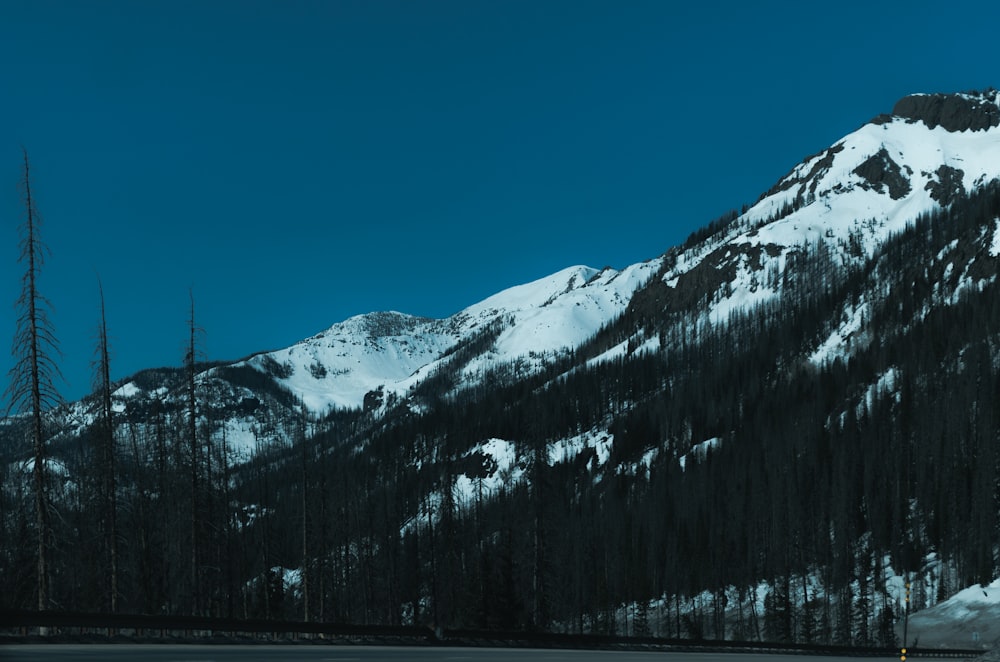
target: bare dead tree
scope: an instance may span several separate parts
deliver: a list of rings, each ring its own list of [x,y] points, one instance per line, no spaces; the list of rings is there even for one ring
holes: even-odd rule
[[[199,334],[204,332],[195,324],[195,310],[193,292],[189,290],[190,306],[190,313],[188,321],[189,338],[186,344],[184,361],[187,396],[187,433],[191,458],[191,585],[192,614],[201,614],[201,588],[200,584],[201,550],[201,536],[200,487],[199,474],[200,470],[197,425],[197,400],[196,385],[197,363],[199,355],[197,341]]]
[[[30,417],[30,431],[34,456],[33,479],[37,542],[37,606],[40,611],[49,606],[49,577],[50,571],[48,553],[51,535],[46,488],[45,412],[59,405],[61,398],[55,386],[55,380],[62,377],[56,361],[59,354],[57,342],[49,316],[50,302],[40,294],[38,287],[39,274],[49,251],[39,238],[40,218],[37,211],[30,184],[30,165],[27,153],[24,149],[24,176],[21,182],[22,196],[25,207],[25,219],[20,228],[19,261],[25,268],[20,295],[15,304],[18,314],[12,352],[15,362],[9,373],[10,380],[6,393],[10,403],[10,410]]]
[[[95,370],[94,388],[99,400],[97,428],[99,432],[99,453],[103,487],[102,518],[104,522],[105,544],[109,567],[108,588],[110,595],[110,606],[112,614],[117,612],[118,584],[118,541],[117,522],[116,445],[111,394],[113,389],[110,377],[110,357],[103,287],[99,279],[100,305],[100,317],[93,366]]]
[[[196,394],[195,384],[196,364],[194,305],[193,293],[190,293],[189,341],[184,362],[186,373],[188,419],[187,432],[190,450],[191,472],[191,555],[192,613],[197,614],[199,609],[198,578],[199,572],[198,479],[198,464]]]
[[[310,566],[310,556],[311,550],[309,545],[310,523],[309,516],[310,490],[309,481],[310,477],[308,469],[311,460],[308,448],[308,413],[304,401],[299,399],[300,414],[296,431],[296,440],[300,447],[301,453],[301,472],[302,490],[301,494],[302,516],[302,572],[301,581],[303,600],[303,614],[304,622],[310,622],[310,581],[311,577]]]

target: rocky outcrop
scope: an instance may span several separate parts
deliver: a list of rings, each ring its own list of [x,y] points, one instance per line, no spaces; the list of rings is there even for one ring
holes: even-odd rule
[[[998,92],[992,89],[980,93],[956,94],[920,94],[907,96],[896,103],[891,115],[914,122],[921,121],[930,128],[940,126],[946,130],[952,132],[985,130],[1000,125],[1000,107],[998,107]]]
[[[929,191],[932,198],[943,206],[949,205],[959,196],[965,193],[963,182],[964,174],[963,170],[951,167],[947,165],[941,165],[934,174],[934,177],[927,182],[925,189]]]
[[[898,164],[892,159],[886,149],[882,148],[879,152],[869,158],[859,165],[853,172],[864,180],[862,186],[880,192],[886,187],[890,196],[894,201],[900,199],[910,192],[911,186],[909,181]]]

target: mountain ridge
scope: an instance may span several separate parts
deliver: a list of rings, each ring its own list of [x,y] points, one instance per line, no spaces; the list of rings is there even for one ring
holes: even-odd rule
[[[254,550],[239,569],[245,603],[271,612],[258,587],[287,575],[296,588],[286,598],[301,609],[309,572],[323,576],[322,603],[342,620],[362,612],[366,621],[613,632],[632,627],[674,636],[714,636],[891,645],[899,608],[888,588],[914,581],[917,607],[928,607],[974,582],[987,584],[1000,574],[995,504],[1000,452],[991,441],[1000,427],[1000,282],[1000,126],[992,120],[1000,95],[991,91],[906,101],[897,117],[870,122],[792,168],[752,206],[726,216],[657,257],[619,270],[575,266],[493,295],[441,320],[388,311],[352,317],[287,348],[199,369],[194,413],[179,370],[152,372],[122,385],[114,398],[120,434],[131,441],[138,474],[144,448],[161,464],[174,443],[178,475],[199,470],[198,450],[184,455],[192,416],[211,471],[231,466],[238,479],[219,484],[215,499],[233,504]],[[58,446],[70,457],[94,422],[87,402],[74,404]],[[198,496],[175,491],[174,497],[194,510]],[[171,570],[182,586],[194,580],[182,570]]]
[[[912,94],[904,97],[897,102],[889,116],[881,115],[872,122],[881,123],[893,117],[901,118],[913,122],[920,121],[932,129],[939,125],[949,132],[973,131],[986,130],[1000,125],[1000,94],[995,88],[989,88],[981,92],[976,91],[956,94]]]
[[[863,262],[891,235],[902,231],[912,220],[1000,176],[1000,140],[982,141],[1000,122],[1000,94],[991,88],[981,93],[908,95],[895,104],[892,115],[881,115],[793,168],[751,206],[698,243],[671,248],[661,256],[617,270],[578,265],[501,291],[444,319],[433,319],[388,310],[354,316],[288,347],[264,352],[202,373],[198,380],[218,395],[228,390],[233,403],[257,397],[245,388],[220,386],[217,377],[250,367],[316,416],[338,409],[364,408],[366,402],[405,399],[407,392],[436,371],[448,354],[480,328],[492,324],[507,325],[487,348],[462,368],[462,379],[471,387],[479,375],[505,363],[517,362],[524,374],[537,371],[580,346],[630,308],[648,308],[647,315],[679,314],[701,309],[713,324],[724,323],[732,313],[781,298],[782,285],[804,246],[826,243],[841,266]],[[250,423],[229,430],[236,446],[251,449]],[[125,379],[116,394],[123,403],[145,391]],[[653,351],[657,342],[634,336],[630,345]]]

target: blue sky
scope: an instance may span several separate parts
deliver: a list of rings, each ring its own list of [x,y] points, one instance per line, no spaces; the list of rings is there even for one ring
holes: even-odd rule
[[[104,282],[116,380],[144,367],[180,364],[191,289],[208,359],[230,359],[291,344],[352,315],[383,309],[443,318],[497,291],[575,264],[620,267],[658,255],[725,211],[752,202],[801,159],[826,147],[911,92],[968,90],[1000,85],[994,28],[1000,13],[990,2],[762,3],[555,0],[301,1],[73,1],[0,2],[0,238],[0,327],[0,350],[12,338],[20,274],[15,241],[23,213],[17,190],[22,144],[32,158],[34,190],[51,253],[39,285],[54,307],[52,318],[63,354],[64,397],[77,398],[88,392],[100,277]]]

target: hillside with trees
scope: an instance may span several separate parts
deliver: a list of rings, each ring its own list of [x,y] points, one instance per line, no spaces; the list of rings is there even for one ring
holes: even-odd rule
[[[94,396],[63,406],[41,381],[42,406],[26,406],[26,377],[17,371],[11,386],[24,414],[7,418],[0,432],[0,607],[301,620],[359,624],[414,624],[459,628],[894,646],[905,580],[913,585],[912,609],[925,608],[972,584],[988,584],[1000,574],[1000,370],[1000,179],[964,189],[953,172],[899,166],[877,148],[862,163],[837,170],[850,151],[840,144],[802,163],[752,207],[728,214],[636,271],[586,273],[533,308],[437,321],[384,314],[368,320],[362,347],[428,347],[429,360],[406,378],[369,390],[358,405],[311,409],[295,389],[293,351],[209,364],[201,356],[193,295],[182,367],[149,370],[112,385],[102,298]],[[561,301],[635,273],[646,274],[621,306],[580,343],[552,351],[504,354],[505,342],[538,311],[560,310]],[[815,220],[849,194],[887,204],[885,217]],[[922,194],[936,201],[917,216],[899,221],[890,205]],[[18,329],[14,351],[56,334]],[[311,354],[308,370],[316,381],[338,376]],[[49,349],[41,365],[56,369]],[[900,132],[917,120],[897,119]]]

